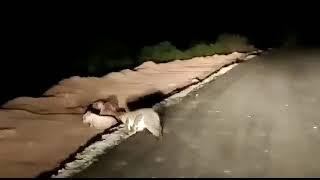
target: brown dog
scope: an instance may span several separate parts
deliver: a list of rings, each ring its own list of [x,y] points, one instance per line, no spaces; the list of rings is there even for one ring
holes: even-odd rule
[[[88,108],[86,112],[89,111],[95,114],[102,116],[111,116],[120,121],[120,120],[119,116],[126,112],[124,108],[120,108],[119,105],[117,97],[114,95],[112,95],[105,99],[101,99],[97,100],[91,104]]]

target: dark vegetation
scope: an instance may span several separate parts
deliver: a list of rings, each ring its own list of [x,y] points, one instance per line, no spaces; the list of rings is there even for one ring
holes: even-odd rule
[[[299,24],[293,24],[294,28],[286,25],[282,19],[276,18],[277,22],[264,19],[259,19],[256,23],[252,20],[228,18],[221,19],[223,15],[218,18],[212,19],[211,11],[208,11],[207,20],[203,14],[197,18],[182,17],[178,19],[172,18],[154,18],[152,22],[148,22],[147,18],[141,18],[121,20],[109,18],[102,21],[96,21],[90,20],[90,23],[84,23],[80,17],[77,23],[75,19],[64,20],[65,22],[53,20],[31,22],[33,18],[17,21],[10,20],[12,23],[5,26],[8,32],[3,32],[3,52],[1,60],[1,95],[0,100],[1,104],[17,96],[41,96],[44,91],[64,78],[72,76],[101,76],[113,71],[134,67],[147,60],[159,62],[164,62],[176,59],[186,59],[198,56],[229,53],[235,50],[240,51],[245,51],[252,48],[249,44],[253,45],[257,48],[264,49],[271,47],[289,47],[299,45],[313,45],[319,42],[318,29],[312,28]],[[193,17],[196,13],[191,13]]]
[[[167,41],[162,42],[153,46],[147,46],[142,48],[139,58],[139,62],[151,61],[158,62],[165,62],[177,59],[183,60],[184,59],[189,59],[194,57],[207,56],[218,54],[226,54],[231,53],[236,51],[239,52],[246,52],[254,50],[254,46],[250,45],[247,38],[243,36],[232,34],[223,34],[218,36],[216,42],[212,43],[213,42],[201,42],[193,44],[190,48],[183,50],[179,49]]]

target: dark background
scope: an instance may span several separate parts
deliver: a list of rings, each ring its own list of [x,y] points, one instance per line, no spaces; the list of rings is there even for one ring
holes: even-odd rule
[[[1,75],[1,104],[17,96],[39,96],[47,89],[62,79],[73,75],[86,76],[91,75],[84,66],[79,65],[93,53],[103,53],[114,57],[128,56],[135,60],[143,46],[156,44],[162,41],[169,41],[180,49],[188,48],[193,42],[202,41],[214,41],[217,36],[222,33],[234,33],[244,35],[258,48],[278,47],[288,35],[295,35],[301,47],[316,47],[319,43],[319,29],[317,25],[317,15],[301,16],[300,12],[294,11],[289,13],[281,9],[276,15],[274,9],[268,9],[262,12],[257,8],[253,11],[244,10],[236,12],[225,7],[226,11],[218,12],[214,14],[215,8],[198,11],[190,9],[178,13],[168,14],[166,10],[155,12],[151,8],[135,17],[136,12],[129,12],[120,17],[118,13],[103,14],[109,10],[101,11],[99,18],[95,17],[88,18],[87,14],[81,15],[58,16],[54,13],[49,17],[40,13],[32,15],[28,13],[21,13],[17,17],[5,16],[5,23],[3,23],[2,42]]]

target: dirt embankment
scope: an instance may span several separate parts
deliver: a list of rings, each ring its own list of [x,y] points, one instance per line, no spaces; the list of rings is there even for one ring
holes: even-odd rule
[[[217,55],[205,57],[200,57],[182,61],[178,60],[162,64],[156,64],[152,62],[146,62],[132,70],[125,70],[108,74],[102,77],[73,77],[63,80],[45,92],[43,97],[36,98],[28,97],[19,97],[12,100],[3,105],[4,109],[0,110],[0,147],[0,177],[34,177],[45,171],[55,168],[62,161],[96,135],[102,132],[88,127],[82,123],[82,115],[89,104],[99,99],[103,99],[115,94],[118,98],[120,107],[131,109],[139,105],[135,104],[136,100],[147,95],[159,93],[165,96],[183,87],[187,86],[205,78],[222,67],[235,62],[239,59],[244,59],[247,54],[235,53],[227,55]]]

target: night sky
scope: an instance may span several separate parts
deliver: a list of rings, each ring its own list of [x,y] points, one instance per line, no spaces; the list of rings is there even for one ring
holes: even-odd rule
[[[259,9],[245,13],[238,11],[223,11],[213,14],[214,8],[201,11],[185,11],[168,15],[166,10],[155,12],[151,9],[142,13],[138,16],[133,16],[132,12],[120,17],[116,14],[106,13],[98,18],[88,18],[85,14],[81,16],[72,15],[67,17],[58,17],[53,14],[50,18],[40,19],[41,13],[30,16],[22,15],[13,20],[7,17],[2,40],[4,46],[1,69],[1,103],[17,96],[40,96],[46,89],[59,81],[72,75],[85,76],[89,74],[83,69],[79,68],[73,65],[86,58],[94,52],[101,52],[105,51],[118,53],[117,56],[125,55],[135,59],[143,46],[156,44],[162,41],[169,41],[180,49],[188,48],[193,41],[214,41],[217,36],[222,33],[235,33],[245,35],[256,46],[260,48],[276,47],[287,34],[295,34],[303,47],[319,45],[319,29],[316,23],[317,16],[303,16],[286,13],[271,14],[271,11],[260,12]]]

